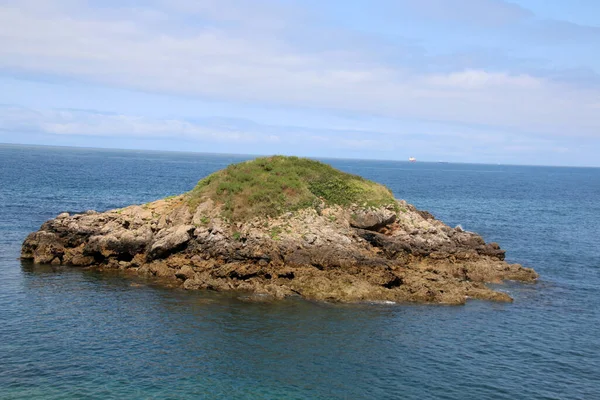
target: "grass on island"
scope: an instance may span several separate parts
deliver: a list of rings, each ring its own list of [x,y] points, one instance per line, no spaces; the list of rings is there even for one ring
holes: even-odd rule
[[[323,201],[328,205],[336,205],[347,206],[353,204],[370,207],[396,204],[392,192],[386,187],[358,176],[345,173],[323,163],[305,158],[278,156],[266,157],[231,165],[201,180],[188,195],[189,206],[193,209],[205,198],[209,197],[223,206],[222,216],[232,221],[243,221],[258,217],[276,217],[286,212],[317,206]]]

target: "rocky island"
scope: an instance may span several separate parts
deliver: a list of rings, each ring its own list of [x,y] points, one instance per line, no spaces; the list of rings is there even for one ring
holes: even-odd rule
[[[506,293],[492,290],[486,284],[507,280],[534,281],[538,276],[532,269],[504,262],[505,252],[495,243],[487,243],[477,234],[449,226],[402,200],[397,200],[385,186],[337,170],[321,162],[295,157],[272,156],[232,165],[203,179],[188,193],[144,204],[103,212],[89,211],[78,215],[61,214],[43,224],[39,231],[31,233],[23,243],[21,257],[32,262],[95,268],[102,270],[115,269],[158,278],[163,282],[190,290],[242,291],[254,295],[278,298],[297,296],[312,300],[346,302],[381,301],[462,304],[469,298],[508,301],[512,300]]]

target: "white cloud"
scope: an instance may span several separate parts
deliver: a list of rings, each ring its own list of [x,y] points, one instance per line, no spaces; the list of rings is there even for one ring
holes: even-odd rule
[[[305,14],[302,8],[294,8],[288,3],[286,7],[282,3],[275,0],[254,0],[250,1],[238,0],[202,0],[198,1],[182,0],[159,0],[155,3],[160,9],[170,12],[182,13],[188,16],[193,15],[199,15],[211,21],[222,22],[234,22],[249,27],[263,30],[268,29],[278,30],[285,27],[288,19],[294,17],[301,17]]]
[[[59,109],[32,110],[20,107],[0,105],[0,142],[7,140],[11,143],[16,135],[21,138],[44,136],[46,144],[67,143],[93,143],[111,147],[118,143],[129,143],[133,140],[140,145],[149,138],[155,143],[162,143],[172,149],[188,151],[234,151],[244,153],[269,154],[289,154],[328,157],[349,157],[392,159],[406,159],[412,155],[420,159],[457,161],[518,162],[523,159],[531,160],[556,160],[552,154],[572,154],[572,141],[563,139],[529,136],[503,131],[461,127],[439,124],[436,129],[431,123],[416,124],[410,129],[393,129],[386,127],[370,130],[354,130],[350,128],[330,129],[262,124],[242,119],[222,118],[207,118],[192,120],[168,118],[149,118],[136,115],[111,114],[85,110]]]
[[[501,0],[420,0],[416,1],[412,0],[396,0],[395,5],[412,10],[426,16],[444,20],[455,20],[463,23],[487,25],[502,25],[518,21],[531,16],[531,12],[514,3]]]
[[[506,73],[488,72],[481,70],[465,70],[467,71],[456,72],[444,75],[433,75],[428,78],[428,83],[434,86],[449,87],[460,89],[494,89],[494,87],[503,87],[526,88],[532,89],[541,86],[542,82],[536,78],[525,74],[517,75],[510,75]]]
[[[229,127],[216,123],[193,123],[185,120],[169,119],[153,119],[139,116],[108,114],[82,110],[31,110],[12,106],[10,107],[0,107],[0,130],[12,132],[38,132],[59,135],[85,135],[115,137],[170,138],[182,138],[200,141],[221,142],[249,142],[274,141],[273,135],[261,135],[260,133],[248,132],[238,127]]]
[[[600,97],[597,91],[571,88],[525,74],[513,74],[482,69],[457,71],[445,74],[428,74],[375,60],[359,48],[301,49],[286,39],[288,33],[301,35],[304,28],[288,9],[272,7],[263,1],[252,4],[241,0],[215,1],[156,1],[153,7],[97,11],[78,1],[58,1],[50,8],[47,2],[30,0],[26,2],[8,1],[0,2],[0,68],[29,73],[39,73],[122,87],[231,101],[338,110],[347,112],[467,124],[485,124],[500,128],[560,135],[570,131],[581,135],[598,136],[600,128],[596,105]],[[176,122],[126,121],[132,132],[164,134],[171,129],[199,134],[193,127],[168,125]],[[94,126],[95,131],[117,132],[120,121],[115,117],[110,121],[82,126],[66,121],[47,127],[55,132],[73,132]],[[153,129],[147,124],[159,124]]]

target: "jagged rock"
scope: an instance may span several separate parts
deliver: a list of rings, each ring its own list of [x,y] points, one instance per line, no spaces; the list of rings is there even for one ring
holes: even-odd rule
[[[164,257],[178,250],[190,240],[191,236],[190,234],[194,231],[195,227],[192,225],[182,225],[169,228],[161,232],[156,236],[156,240],[152,245],[148,254],[148,259],[155,259]]]
[[[204,201],[198,205],[193,216],[192,223],[196,226],[205,225],[209,223],[213,212],[214,212],[215,206],[213,200],[209,198]]]
[[[21,257],[38,263],[93,266],[103,269],[127,269],[135,273],[156,277],[187,289],[240,290],[271,298],[299,296],[315,300],[350,302],[367,301],[421,302],[463,304],[468,297],[510,302],[510,296],[487,288],[484,283],[511,280],[534,281],[538,276],[532,269],[504,262],[505,252],[497,243],[487,243],[478,235],[445,225],[430,214],[402,201],[377,207],[331,205],[321,199],[309,207],[273,216],[234,221],[223,215],[224,205],[205,197],[192,207],[187,194],[178,197],[101,213],[91,212],[75,215],[64,213],[42,225],[40,230],[29,235],[23,243]]]
[[[106,268],[136,268],[139,273],[177,281],[186,289],[236,290],[247,291],[276,298],[299,295],[310,299],[330,301],[408,301],[461,304],[469,297],[507,301],[511,298],[483,286],[484,282],[498,282],[505,279],[531,281],[538,277],[533,270],[504,262],[504,251],[495,243],[487,244],[476,234],[450,228],[434,218],[413,208],[391,216],[388,208],[364,210],[362,223],[357,222],[356,208],[328,207],[319,215],[313,210],[305,210],[278,218],[241,224],[231,224],[217,216],[217,210],[203,206],[202,215],[212,215],[210,224],[198,226],[183,223],[171,226],[165,222],[162,229],[157,229],[160,220],[186,222],[191,214],[179,209],[188,205],[176,203],[169,207],[159,201],[148,205],[154,213],[140,207],[103,213],[61,216],[44,224],[40,231],[30,234],[23,244],[21,257],[39,263],[67,264],[77,266],[97,265]],[[386,233],[376,232],[386,226]]]
[[[353,227],[361,229],[371,230],[375,231],[393,223],[396,219],[396,213],[385,208],[381,208],[379,209],[368,209],[358,210],[352,214],[350,223]]]
[[[183,280],[187,280],[193,278],[195,275],[193,268],[188,265],[184,266],[180,270],[175,273],[176,277]]]

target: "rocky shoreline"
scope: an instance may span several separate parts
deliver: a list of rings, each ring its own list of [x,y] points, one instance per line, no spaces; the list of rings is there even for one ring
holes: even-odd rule
[[[159,278],[164,282],[190,290],[240,291],[277,298],[300,296],[309,300],[347,302],[378,301],[462,304],[469,298],[505,301],[513,300],[506,294],[489,288],[485,283],[499,283],[505,280],[533,281],[538,277],[534,270],[504,261],[505,252],[496,243],[487,243],[477,234],[449,227],[429,214],[401,200],[384,206],[333,205],[322,202],[313,207],[287,212],[275,217],[260,217],[234,222],[223,216],[223,205],[205,196],[190,208],[188,194],[101,213],[93,211],[75,215],[64,213],[44,223],[38,231],[30,234],[23,243],[21,258],[37,263],[117,270]]]

